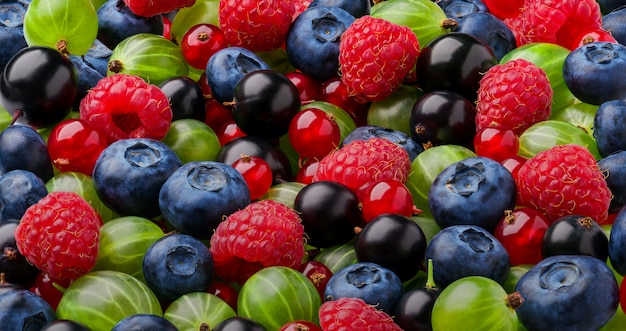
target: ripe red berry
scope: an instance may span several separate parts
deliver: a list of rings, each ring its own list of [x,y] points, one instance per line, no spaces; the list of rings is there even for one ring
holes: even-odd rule
[[[356,19],[346,30],[342,35],[339,47],[339,68],[341,72],[341,79],[346,85],[350,94],[355,96],[357,101],[364,102],[382,100],[394,92],[403,82],[405,78],[414,67],[420,52],[420,47],[417,37],[413,31],[406,26],[395,24],[383,19],[366,15]]]
[[[79,119],[69,119],[61,122],[54,127],[49,134],[47,147],[50,158],[54,166],[61,172],[79,172],[91,176],[96,161],[100,154],[108,145],[106,138],[95,129],[86,121]]]
[[[301,265],[299,270],[308,278],[312,281],[318,292],[322,301],[324,300],[324,294],[326,285],[333,274],[331,270],[323,263],[318,261],[311,260],[305,262]]]
[[[367,120],[363,120],[363,114],[366,114],[370,104],[365,104],[358,102],[354,96],[349,93],[347,87],[338,76],[321,83],[319,100],[332,104],[349,113],[358,125],[365,125]]]
[[[527,161],[520,167],[517,178],[517,185],[520,201],[523,205],[537,209],[545,215],[552,222],[562,216],[574,214],[590,217],[600,224],[604,224],[608,216],[608,210],[612,194],[606,182],[604,175],[598,166],[593,156],[585,147],[573,144],[558,145],[538,153]]]
[[[517,155],[519,148],[519,136],[511,129],[493,126],[495,127],[485,127],[478,130],[474,138],[474,150],[477,155],[487,157],[499,162]]]
[[[137,76],[124,74],[116,74],[101,79],[87,94],[80,102],[80,118],[88,122],[105,136],[109,144],[121,139],[130,138],[149,138],[161,140],[168,132],[173,115],[167,96],[157,86],[147,83]]]
[[[297,88],[300,92],[300,98],[302,105],[319,99],[320,89],[321,85],[320,82],[305,74],[296,70],[291,72],[285,73],[285,77],[287,77]]]
[[[156,15],[163,14],[173,11],[180,8],[192,6],[196,0],[171,0],[165,1],[143,0],[124,0],[124,2],[135,15],[146,17],[151,17]]]
[[[233,286],[228,283],[220,281],[212,281],[207,288],[206,292],[214,295],[225,301],[234,311],[237,311],[237,306],[238,292]]]
[[[51,278],[47,273],[40,272],[33,286],[30,290],[44,299],[55,311],[63,295],[63,291],[74,281],[71,279],[67,279],[63,280],[55,279]]]
[[[402,182],[395,179],[391,179],[387,178],[370,184],[359,190],[358,194],[364,221],[368,222],[380,215],[388,213],[399,214],[407,217],[411,217],[417,209],[414,205],[411,193],[407,187]]]
[[[218,51],[229,46],[224,34],[220,28],[212,24],[206,23],[199,23],[188,29],[181,40],[180,45],[183,55],[189,64],[195,68],[205,70],[209,58]]]
[[[241,155],[243,156],[231,164],[231,166],[241,173],[248,186],[251,200],[257,200],[267,192],[273,183],[273,176],[271,167],[263,158],[256,156]]]
[[[99,230],[102,222],[98,214],[85,199],[73,192],[50,192],[47,196],[27,209],[15,231],[16,243],[19,250],[26,258],[30,262],[52,278],[64,280],[77,278],[92,270],[96,262],[99,243]]]
[[[299,215],[291,208],[279,202],[272,200],[261,200],[253,203],[231,214],[219,224],[210,240],[210,250],[214,260],[215,273],[226,281],[233,281],[242,284],[253,274],[262,268],[270,266],[287,266],[295,269],[299,268],[304,254],[304,231]]]
[[[325,331],[362,330],[397,331],[402,330],[393,320],[388,314],[358,298],[343,297],[336,300],[325,301],[321,306],[318,313],[321,328]]]
[[[227,143],[237,138],[242,137],[247,135],[237,126],[234,120],[229,120],[222,125],[216,132],[221,145],[223,146]]]
[[[541,244],[545,233],[549,225],[549,221],[543,214],[532,208],[523,207],[508,212],[498,224],[494,231],[494,235],[503,245],[509,254],[510,262],[512,266],[524,264],[536,264],[543,259],[541,251]]]
[[[300,167],[295,177],[295,181],[300,183],[307,184],[312,183],[320,161],[319,159],[308,159],[304,160],[300,159],[301,163]]]
[[[341,137],[340,129],[338,124],[335,120],[334,116],[320,109],[314,108],[308,108],[299,112],[292,118],[288,130],[288,138],[295,151],[303,158],[322,158],[339,146]]]

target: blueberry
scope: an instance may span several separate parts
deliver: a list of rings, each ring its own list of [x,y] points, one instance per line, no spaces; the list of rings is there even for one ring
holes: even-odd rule
[[[45,182],[52,178],[54,174],[52,164],[47,150],[47,146],[42,136],[31,127],[23,125],[10,125],[0,133],[0,176],[12,170],[20,169],[30,171],[39,177]]]
[[[159,207],[165,219],[177,230],[201,239],[210,239],[214,230],[224,217],[244,207],[250,203],[250,193],[247,185],[241,174],[231,166],[223,163],[212,161],[194,161],[185,164],[174,172],[163,185],[159,194]]]
[[[28,290],[19,289],[6,292],[0,295],[0,323],[3,331],[39,330],[56,319],[55,312],[47,302],[39,296]]]
[[[324,6],[315,6],[307,9],[296,18],[290,27],[285,44],[288,58],[294,67],[313,78],[322,82],[338,75],[339,61],[339,47],[340,39],[345,30],[350,26],[355,19],[350,13],[338,7]]]
[[[206,71],[207,82],[214,98],[221,103],[233,101],[235,86],[247,73],[258,70],[271,70],[270,66],[256,54],[245,48],[232,46],[220,50],[211,56],[207,64]]]
[[[143,261],[143,273],[148,286],[160,300],[170,302],[187,293],[205,291],[212,279],[213,271],[213,259],[208,248],[204,243],[189,235],[174,233],[163,237],[152,244],[146,252]]]
[[[503,245],[490,233],[480,227],[472,225],[455,225],[443,229],[434,236],[426,249],[425,260],[433,259],[433,275],[435,283],[442,289],[454,281],[467,276],[483,276],[494,280],[500,284],[504,284],[510,269],[509,255]]]
[[[415,141],[407,134],[400,131],[382,127],[369,125],[367,125],[358,127],[347,135],[342,142],[342,145],[346,145],[355,140],[366,140],[374,137],[383,138],[393,142],[399,145],[406,150],[411,161],[415,159],[420,153],[424,151],[423,147]]]
[[[626,206],[626,151],[618,151],[603,158],[598,161],[597,164],[599,168],[605,175],[606,182],[613,196],[610,203],[609,209],[609,213],[614,213],[619,211],[622,207]]]
[[[47,195],[48,191],[43,180],[33,173],[26,170],[16,169],[6,173],[0,177],[0,224],[11,219],[21,219],[27,208],[36,203],[42,198]]]
[[[78,75],[78,89],[77,94],[75,100],[74,109],[78,110],[80,105],[80,101],[84,98],[89,90],[94,87],[98,83],[100,79],[104,78],[107,75],[102,75],[99,71],[86,61],[84,56],[73,55],[69,55],[69,57],[77,71]]]
[[[461,22],[464,18],[474,13],[481,12],[488,12],[487,6],[480,0],[441,0],[436,2],[446,15],[449,18],[455,19],[457,22]]]
[[[516,37],[510,28],[501,20],[492,14],[487,12],[476,12],[466,16],[460,21],[458,26],[455,31],[470,34],[481,40],[491,48],[499,61],[505,55],[516,47]]]
[[[612,266],[619,275],[626,275],[626,209],[620,210],[615,218],[611,227],[609,239],[609,259]]]
[[[514,179],[510,172],[499,163],[486,157],[473,157],[453,163],[438,174],[431,186],[428,197],[429,208],[434,219],[441,228],[454,225],[476,225],[492,232],[506,211],[511,209],[515,206],[516,196],[516,187]],[[489,208],[484,208],[487,203]]]
[[[373,305],[389,314],[392,314],[397,303],[403,295],[402,286],[402,282],[396,274],[390,270],[372,262],[357,262],[341,269],[331,276],[325,288],[324,297],[326,301],[335,300],[344,297],[354,297],[362,299],[369,304]]]
[[[593,133],[593,137],[595,138],[598,150],[601,156],[605,157],[615,152],[626,150],[626,132],[623,128],[623,124],[626,120],[626,100],[611,100],[602,103],[598,108],[594,116]]]
[[[178,328],[168,320],[161,316],[149,314],[135,314],[127,317],[119,321],[110,331],[141,331],[145,330],[158,331],[178,331]]]
[[[540,331],[547,330],[559,330],[578,331],[599,330],[613,315],[617,309],[619,301],[619,291],[618,284],[612,272],[604,262],[596,258],[582,255],[557,255],[543,260],[534,266],[517,281],[516,289],[524,299],[523,303],[518,307],[516,311],[520,321],[527,329]]]
[[[24,17],[27,9],[27,5],[16,1],[3,1],[0,4],[0,42],[3,46],[0,50],[0,68],[4,68],[11,58],[20,50],[28,46],[23,33],[23,27]]]
[[[108,207],[122,216],[138,216],[148,218],[156,217],[160,214],[159,207],[159,192],[161,187],[173,172],[180,167],[182,163],[178,157],[165,143],[149,138],[130,138],[116,141],[104,149],[96,161],[92,176],[94,187],[101,201]]]
[[[562,70],[565,83],[574,96],[583,102],[595,105],[599,105],[607,101],[626,98],[626,81],[621,78],[620,73],[626,71],[626,46],[617,43],[597,41],[585,44],[571,51],[566,57],[564,61]]]
[[[163,35],[163,21],[161,15],[157,15],[150,17],[144,17],[136,15],[130,10],[123,0],[108,0],[99,7],[97,11],[98,21],[98,39],[109,48],[112,49],[123,40],[133,35],[140,33],[150,33],[158,35]]]
[[[314,0],[309,4],[309,8],[317,6],[326,6],[337,7],[342,9],[346,11],[350,14],[355,18],[361,17],[370,14],[371,6],[370,0]]]
[[[98,72],[103,76],[107,75],[109,59],[113,51],[105,45],[103,43],[96,39],[91,47],[86,54],[82,55],[82,60]]]
[[[626,45],[626,6],[616,8],[616,9],[608,13],[602,17],[602,28],[607,31],[609,31],[615,40],[622,45]],[[626,5],[626,2],[623,1],[624,5]]]

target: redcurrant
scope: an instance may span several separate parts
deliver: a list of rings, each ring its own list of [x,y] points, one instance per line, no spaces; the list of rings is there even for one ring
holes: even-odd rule
[[[108,145],[106,138],[95,129],[86,121],[79,119],[67,119],[56,125],[51,131],[48,140],[48,152],[55,167],[62,172],[79,172],[91,176],[97,159],[101,153]]]
[[[220,130],[222,126],[231,121],[234,121],[233,115],[231,109],[223,105],[215,99],[210,99],[205,102],[205,117],[204,122],[209,126],[216,132]]]
[[[498,162],[517,155],[519,148],[519,138],[513,130],[500,127],[485,127],[478,130],[474,138],[474,149],[477,155],[490,158]]]
[[[301,165],[295,177],[295,181],[300,183],[307,184],[312,183],[319,164],[319,159],[314,158],[312,159],[306,159]]]
[[[288,130],[288,138],[294,149],[302,158],[322,158],[333,150],[337,148],[340,142],[341,134],[339,126],[332,115],[322,110],[315,108],[308,108],[297,113],[291,121]]]
[[[312,322],[304,320],[296,320],[298,321],[293,321],[283,325],[279,331],[323,331],[319,326]]]
[[[38,276],[33,286],[30,290],[44,299],[55,311],[61,299],[66,288],[70,285],[73,280],[57,280],[52,278],[47,274],[42,272]]]
[[[237,138],[245,136],[245,134],[237,125],[234,120],[229,120],[220,127],[216,132],[221,145],[223,146],[227,143]]]
[[[369,108],[369,104],[362,104],[356,101],[354,97],[350,95],[345,84],[341,80],[339,77],[335,77],[323,82],[320,89],[320,101],[327,102],[337,106],[350,114],[358,126],[366,125],[366,116],[364,116]]]
[[[182,38],[180,45],[183,55],[189,64],[196,69],[206,69],[207,63],[210,57],[218,51],[229,46],[223,31],[218,26],[207,23],[200,23],[189,28]]]
[[[498,224],[494,231],[494,235],[503,245],[509,254],[510,261],[511,265],[531,264],[535,264],[543,259],[541,252],[541,244],[549,223],[545,216],[535,209],[526,207],[522,207],[508,212]]]
[[[362,214],[365,222],[370,222],[373,218],[386,213],[390,213],[399,214],[410,218],[417,210],[413,203],[412,195],[408,188],[400,181],[392,179],[384,179],[368,185],[359,190],[358,194],[361,205]]]
[[[302,104],[306,104],[313,101],[317,100],[320,92],[320,82],[301,72],[297,71],[293,71],[285,74],[286,77],[296,86],[300,93],[300,99]]]
[[[313,260],[305,262],[301,265],[300,270],[306,277],[310,279],[316,288],[321,298],[324,302],[324,296],[325,288],[329,280],[332,276],[332,272],[324,263]]]
[[[271,186],[273,181],[273,176],[271,167],[262,157],[243,155],[241,158],[232,163],[232,167],[239,171],[242,175],[248,186],[250,193],[251,200],[256,200],[265,194]]]
[[[220,298],[226,302],[233,310],[237,311],[237,305],[238,293],[236,289],[229,284],[225,282],[217,281],[212,281],[209,285],[206,292],[214,295]]]

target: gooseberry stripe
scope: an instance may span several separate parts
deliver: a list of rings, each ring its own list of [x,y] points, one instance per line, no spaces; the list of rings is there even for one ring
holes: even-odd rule
[[[316,256],[314,260],[322,263],[330,269],[334,273],[347,266],[357,262],[356,252],[355,252],[353,243],[338,245],[333,248],[326,248],[321,254]]]
[[[193,292],[180,297],[170,304],[163,316],[181,330],[190,330],[198,328],[198,322],[202,321],[208,324],[210,328],[215,327],[225,319],[236,316],[236,312],[224,301],[218,297],[212,294],[203,292]]]

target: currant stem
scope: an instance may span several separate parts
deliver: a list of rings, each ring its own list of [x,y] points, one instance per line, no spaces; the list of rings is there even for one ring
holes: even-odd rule
[[[427,288],[435,289],[438,287],[437,286],[434,281],[433,268],[433,263],[432,259],[428,259],[427,265],[428,263],[427,274],[427,280],[425,286]]]

